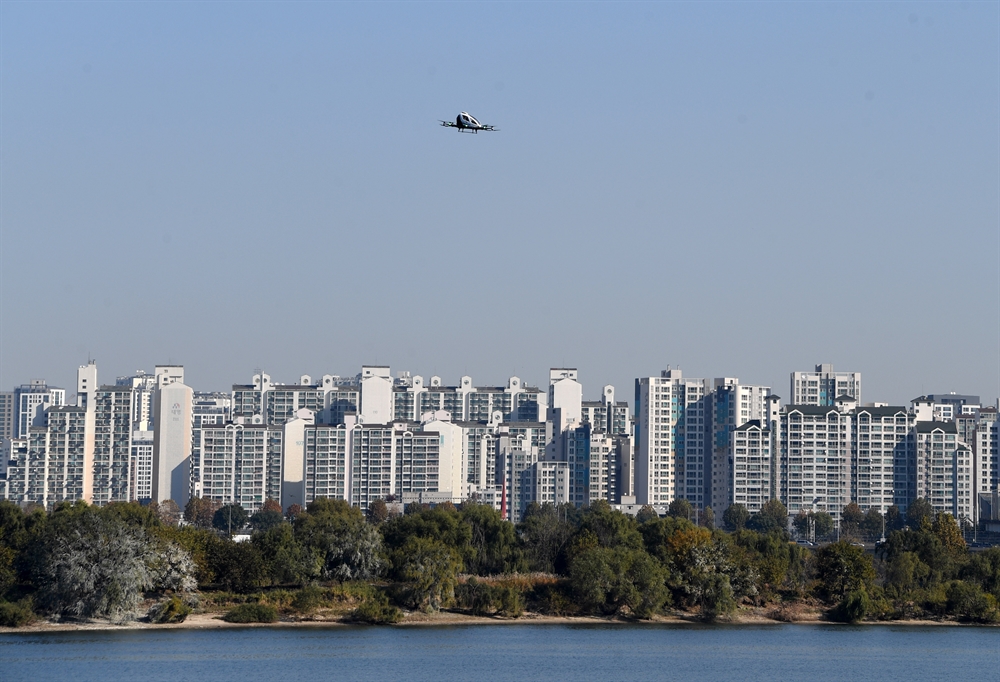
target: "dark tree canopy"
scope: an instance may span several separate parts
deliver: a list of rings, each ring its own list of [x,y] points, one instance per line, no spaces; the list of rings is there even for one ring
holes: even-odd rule
[[[727,529],[732,530],[740,530],[745,527],[750,517],[750,514],[744,505],[738,503],[734,503],[727,508],[723,515],[723,521]]]
[[[247,524],[249,520],[249,516],[240,504],[228,504],[218,509],[213,516],[212,524],[214,528],[223,532],[234,533],[244,528]]]

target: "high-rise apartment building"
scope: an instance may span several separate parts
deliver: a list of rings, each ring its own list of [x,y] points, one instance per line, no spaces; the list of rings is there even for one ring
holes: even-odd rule
[[[742,505],[753,514],[759,512],[763,505],[772,498],[773,462],[771,450],[772,442],[770,430],[760,419],[754,419],[746,422],[733,430],[730,435],[732,459],[732,478],[733,502]]]
[[[0,442],[14,437],[15,411],[15,397],[13,391],[0,391]]]
[[[694,404],[691,408],[686,429],[697,439],[703,416],[706,443],[703,449],[711,455],[704,457],[704,472],[701,467],[702,461],[698,452],[693,452],[687,457],[690,461],[687,471],[687,487],[695,491],[700,483],[703,490],[702,499],[693,499],[697,492],[686,492],[686,498],[699,508],[709,504],[716,510],[723,511],[735,499],[732,487],[734,478],[732,440],[735,430],[751,421],[757,421],[773,438],[775,430],[768,415],[771,393],[770,387],[743,384],[736,378],[715,378],[711,394],[705,396],[704,406]],[[689,446],[695,444],[689,436]],[[772,466],[771,473],[777,472]]]
[[[815,366],[815,372],[792,372],[791,377],[791,405],[833,406],[837,398],[843,396],[850,396],[860,404],[861,398],[861,374],[857,372],[834,372],[832,364],[821,364]]]
[[[94,434],[92,463],[92,496],[90,500],[93,504],[103,505],[113,502],[125,502],[131,499],[131,477],[133,421],[133,389],[129,386],[100,386],[94,393]]]
[[[262,509],[265,499],[281,500],[282,464],[284,433],[282,427],[248,423],[229,423],[222,425],[204,425],[200,432],[201,469],[199,477],[202,496],[220,504],[239,504],[251,515]],[[178,482],[187,480],[184,470],[178,477]]]
[[[707,428],[706,380],[702,379],[685,379],[679,369],[666,369],[659,376],[636,379],[635,390],[636,415],[635,430],[635,469],[634,478],[635,496],[637,504],[665,505],[677,498],[685,498],[700,509],[705,506],[705,477],[711,473],[711,462],[706,460],[708,451]]]
[[[909,499],[909,482],[916,472],[912,468],[912,453],[910,433],[913,425],[912,417],[904,407],[881,406],[853,408],[851,430],[853,501],[866,510],[875,509],[884,515],[890,505],[897,504],[904,508]]]
[[[973,461],[971,448],[958,440],[957,429],[954,422],[934,422],[920,421],[915,424],[915,441],[916,485],[913,497],[926,499],[936,511],[951,514],[957,519],[973,519]]]
[[[20,385],[13,390],[13,437],[26,436],[31,426],[43,426],[45,422],[45,412],[48,408],[66,405],[66,394],[65,389],[48,386],[44,380],[34,380],[27,384]]]
[[[785,408],[781,430],[782,468],[779,499],[783,501],[791,515],[804,511],[826,511],[838,520],[842,510],[851,501],[851,471],[852,416],[834,407],[791,405]]]

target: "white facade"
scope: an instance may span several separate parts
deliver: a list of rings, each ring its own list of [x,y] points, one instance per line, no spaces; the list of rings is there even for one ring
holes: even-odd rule
[[[996,493],[1000,488],[1000,467],[998,467],[998,457],[1000,457],[1000,424],[994,416],[990,421],[982,420],[975,430],[973,456],[975,461],[974,468],[974,490],[978,493]],[[974,505],[975,522],[979,522],[979,504]]]
[[[152,499],[153,458],[154,440],[154,431],[136,431],[132,433],[131,450],[131,471],[130,500],[144,502]]]
[[[761,424],[761,420],[751,420],[733,430],[730,436],[732,457],[732,478],[733,502],[744,506],[752,513],[757,513],[771,498],[772,469],[771,436],[769,429]]]
[[[65,389],[47,386],[44,380],[34,380],[29,384],[24,384],[14,389],[13,396],[13,437],[26,436],[30,427],[34,426],[45,426],[45,411],[50,408],[65,405]]]
[[[914,429],[915,435],[916,487],[913,497],[925,498],[936,511],[951,514],[957,519],[972,519],[974,494],[973,457],[971,449],[957,439],[957,430],[953,422],[917,422]]]
[[[838,520],[844,507],[852,501],[851,473],[852,469],[852,416],[833,407],[792,405],[787,407],[783,416],[782,433],[782,467],[785,472],[781,479],[780,498],[792,516],[801,511],[825,511]]]
[[[708,438],[711,413],[707,403],[707,382],[703,379],[685,379],[680,369],[667,369],[658,377],[636,379],[636,431],[634,465],[634,491],[637,505],[665,505],[678,498],[687,499],[700,508],[706,505],[706,481],[710,479],[712,452]]]
[[[522,520],[524,511],[531,502],[535,502],[539,504],[550,504],[557,506],[571,502],[570,483],[572,472],[572,466],[569,462],[557,461],[540,461],[532,464],[522,471],[520,489],[522,500],[518,506],[519,516],[513,518],[518,521]]]
[[[884,515],[890,505],[897,504],[905,506],[908,499],[907,483],[911,460],[909,435],[912,427],[912,418],[903,407],[858,408],[853,412],[852,429],[852,463],[854,474],[852,500],[865,510],[875,509]]]
[[[191,482],[192,414],[193,390],[179,381],[161,383],[156,393],[155,404],[154,456],[153,464],[152,499],[159,503],[171,499],[183,508],[189,499]]]
[[[832,364],[821,364],[815,366],[815,372],[792,372],[791,377],[791,405],[798,405],[833,406],[837,397],[844,395],[852,396],[859,404],[861,400],[861,374],[857,372],[834,372]]]
[[[260,510],[267,499],[281,500],[282,465],[284,432],[282,427],[269,426],[257,424],[230,423],[223,425],[204,426],[201,431],[201,447],[202,457],[200,478],[203,497],[221,504],[239,504],[251,515]]]
[[[128,386],[102,386],[93,392],[93,417],[94,421],[91,477],[92,489],[90,500],[93,504],[103,505],[113,502],[124,502],[131,499],[131,480],[133,417],[133,389]]]

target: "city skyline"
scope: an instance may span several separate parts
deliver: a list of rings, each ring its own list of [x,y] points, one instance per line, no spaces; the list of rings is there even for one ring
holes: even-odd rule
[[[778,381],[760,381],[745,373],[700,372],[688,369],[678,364],[666,364],[660,367],[652,367],[619,381],[600,381],[589,376],[586,368],[570,363],[561,363],[557,365],[580,369],[585,399],[599,399],[602,386],[613,385],[619,392],[624,388],[630,390],[636,378],[671,369],[681,370],[685,375],[710,379],[724,377],[735,377],[745,384],[770,386],[774,394],[781,398],[783,404],[796,404],[793,399],[792,375],[798,372],[810,373],[822,364],[830,364],[835,371],[857,372],[864,377],[864,401],[900,406],[907,406],[915,399],[925,395],[964,394],[979,395],[982,405],[994,405],[1000,397],[996,392],[982,394],[959,386],[942,388],[935,386],[923,388],[911,396],[895,400],[873,392],[868,372],[855,367],[847,368],[821,359],[785,373]],[[295,385],[304,374],[314,379],[329,374],[346,378],[356,376],[359,367],[368,366],[389,367],[394,378],[400,373],[424,377],[428,382],[431,376],[440,376],[443,386],[458,386],[462,376],[471,376],[476,385],[501,386],[511,377],[519,377],[526,386],[544,386],[546,377],[554,362],[538,372],[538,378],[525,372],[512,371],[503,376],[484,377],[474,372],[431,372],[387,363],[363,362],[341,372],[328,368],[309,369],[288,375],[279,375],[263,364],[251,368],[222,385],[204,385],[190,369],[190,365],[172,360],[153,363],[123,371],[107,370],[108,363],[101,362],[98,358],[88,358],[100,365],[102,377],[129,377],[141,371],[152,375],[151,367],[173,365],[184,366],[191,386],[200,392],[229,392],[233,386],[247,383],[256,372],[262,371],[270,376],[275,384]],[[53,387],[65,388],[75,386],[75,369],[71,367],[41,376],[33,376],[6,386],[0,385],[0,390],[9,390],[15,386],[27,385],[34,381],[42,381]],[[113,380],[102,380],[102,384],[113,385]],[[66,380],[52,379],[64,375]]]

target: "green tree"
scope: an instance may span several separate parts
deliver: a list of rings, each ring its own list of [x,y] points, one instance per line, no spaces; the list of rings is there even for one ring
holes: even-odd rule
[[[243,593],[252,592],[267,583],[267,571],[260,550],[251,542],[235,542],[226,538],[217,538],[208,546],[207,559],[217,583],[228,590]]]
[[[290,524],[282,523],[253,535],[252,542],[259,552],[263,561],[265,574],[271,584],[301,584],[308,580],[317,578],[321,575],[322,567],[319,553],[307,551],[297,540]]]
[[[160,514],[160,505],[151,504],[145,507],[137,502],[114,502],[102,508],[99,513],[119,519],[128,525],[151,529],[159,527],[162,523],[162,518]],[[64,512],[75,513],[87,507],[75,506],[71,508],[67,507],[63,509]]]
[[[669,515],[675,518],[682,518],[691,520],[693,515],[693,508],[688,500],[681,498],[677,498],[672,501],[668,507],[668,515]]]
[[[636,516],[636,520],[640,525],[644,523],[658,519],[659,515],[652,506],[647,504],[640,508]]]
[[[865,514],[857,503],[852,501],[844,507],[841,516],[841,535],[844,537],[857,538],[862,536],[862,526],[865,520]]]
[[[756,514],[747,522],[747,526],[752,530],[763,534],[779,532],[785,532],[787,528],[788,518],[788,513],[786,508],[778,499],[771,499],[763,505],[760,511]]]
[[[456,550],[463,559],[467,557],[471,551],[472,526],[462,523],[459,513],[453,509],[438,507],[430,509],[419,505],[404,515],[391,519],[379,527],[388,550],[393,552],[401,547],[411,536],[433,538]]]
[[[958,558],[964,556],[967,551],[967,545],[962,535],[961,530],[952,515],[943,513],[937,515],[932,525],[933,532],[941,542],[947,552]]]
[[[1000,620],[996,600],[989,594],[982,591],[976,584],[959,581],[953,581],[948,586],[946,592],[947,603],[946,607],[949,613],[961,620],[988,623]]]
[[[567,552],[574,529],[573,523],[566,520],[567,514],[572,519],[577,513],[575,509],[556,508],[550,503],[539,505],[533,502],[527,507],[522,522],[518,527],[518,532],[523,542],[525,554],[530,570],[546,573],[562,572],[567,565]]]
[[[515,527],[501,517],[500,513],[490,506],[475,504],[465,504],[459,516],[462,523],[470,527],[469,549],[464,560],[465,568],[468,572],[478,575],[489,575],[519,572],[527,567],[519,545]]]
[[[873,540],[882,537],[884,520],[883,516],[877,509],[873,507],[865,514],[864,519],[861,525],[862,534],[868,539]]]
[[[368,521],[373,524],[378,525],[386,521],[389,517],[388,507],[383,499],[379,498],[370,502],[368,505],[366,515]]]
[[[233,503],[219,508],[214,514],[212,522],[213,527],[218,530],[232,534],[244,528],[247,524],[249,520],[248,514],[241,505]]]
[[[862,590],[869,593],[875,581],[876,575],[871,557],[864,550],[845,541],[841,541],[824,546],[816,554],[816,574],[819,581],[820,596],[829,601],[838,601],[851,592]]]
[[[403,600],[412,608],[434,611],[449,605],[454,601],[454,594],[458,574],[462,567],[462,561],[457,551],[441,542],[430,538],[420,537],[410,537],[392,557],[396,579],[406,584]]]
[[[723,522],[728,529],[733,531],[743,529],[746,525],[750,517],[750,514],[744,505],[738,503],[734,503],[727,508],[723,515]]]
[[[919,588],[926,587],[931,576],[931,570],[929,566],[920,560],[919,556],[913,552],[906,551],[895,554],[886,566],[885,588],[891,596],[902,597]]]
[[[885,516],[885,527],[886,533],[897,530],[901,530],[903,528],[905,521],[897,505],[892,505],[887,508]]]
[[[1000,602],[1000,547],[994,547],[972,556],[964,575],[967,580],[975,582],[986,592],[991,594]]]
[[[728,576],[714,572],[705,576],[701,586],[700,611],[702,619],[708,622],[713,622],[721,616],[735,611],[736,603]]]
[[[829,513],[822,511],[819,511],[810,513],[817,539],[831,535],[835,528],[835,523],[833,518]]]
[[[577,534],[592,533],[601,547],[608,547],[626,546],[635,549],[643,548],[643,539],[638,529],[638,524],[634,518],[611,508],[606,500],[597,500],[584,510],[580,516]]]
[[[278,511],[262,509],[251,517],[250,522],[254,530],[259,531],[266,531],[280,525],[287,525],[282,513]]]
[[[705,506],[705,507],[701,514],[701,525],[712,531],[715,527],[715,514],[711,506]]]
[[[666,574],[662,566],[645,552],[620,545],[616,547],[595,547],[584,550],[574,557],[570,566],[569,577],[573,591],[580,603],[590,611],[607,614],[624,613],[646,619],[660,611],[669,598],[665,580]]]
[[[322,568],[322,576],[328,579],[347,580],[368,580],[380,575],[385,565],[382,536],[377,528],[367,523],[360,510],[349,505],[346,501],[317,498],[307,507],[307,511],[296,516],[294,526],[296,538],[310,551],[315,553]]]
[[[932,506],[926,499],[920,498],[916,498],[908,507],[906,512],[905,519],[906,524],[913,530],[919,530],[924,529],[925,525],[929,527],[933,522],[935,514]]]

